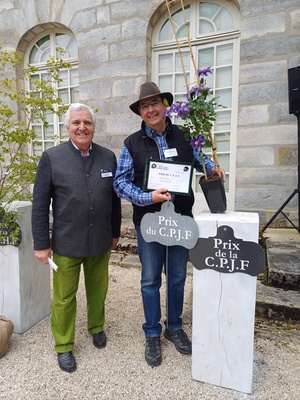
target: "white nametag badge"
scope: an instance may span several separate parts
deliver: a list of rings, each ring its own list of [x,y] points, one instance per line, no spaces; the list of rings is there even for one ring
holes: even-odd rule
[[[175,148],[171,148],[173,149],[168,149],[164,150],[164,154],[165,158],[169,158],[178,156],[177,149]]]
[[[103,178],[110,177],[114,176],[112,174],[112,171],[109,169],[101,169],[101,177]]]

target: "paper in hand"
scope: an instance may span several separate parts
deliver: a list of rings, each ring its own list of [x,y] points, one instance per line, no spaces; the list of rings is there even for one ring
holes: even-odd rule
[[[58,267],[52,260],[52,259],[48,257],[48,261],[51,267],[56,271],[57,271]]]

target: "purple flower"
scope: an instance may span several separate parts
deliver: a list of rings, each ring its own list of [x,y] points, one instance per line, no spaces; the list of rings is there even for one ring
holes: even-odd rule
[[[177,102],[179,103],[174,103],[165,110],[164,115],[170,117],[175,114],[176,115],[182,118],[184,118],[190,111],[189,103],[187,102]]]
[[[198,149],[204,147],[205,143],[205,141],[202,135],[200,133],[197,137],[193,137],[190,141],[191,142],[189,142],[192,148]]]
[[[206,67],[208,68],[201,69],[203,70],[199,69],[197,71],[199,77],[202,76],[208,76],[209,72],[210,74],[214,74],[213,73],[211,69],[211,67]]]

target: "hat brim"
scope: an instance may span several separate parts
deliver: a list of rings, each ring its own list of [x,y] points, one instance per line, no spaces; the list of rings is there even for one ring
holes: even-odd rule
[[[151,97],[156,96],[152,94],[144,98],[140,99],[129,106],[130,108],[135,114],[140,115],[139,108],[140,101]],[[173,95],[169,92],[166,92],[157,94],[162,100],[162,102],[165,98],[170,106],[173,102]]]

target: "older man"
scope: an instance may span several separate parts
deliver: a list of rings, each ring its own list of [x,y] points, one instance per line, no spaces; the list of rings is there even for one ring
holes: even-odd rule
[[[59,267],[53,274],[53,298],[51,324],[59,366],[63,371],[72,372],[76,370],[76,362],[72,351],[74,343],[76,312],[76,294],[78,288],[81,264],[83,265],[87,302],[88,331],[93,336],[93,343],[98,349],[106,346],[106,336],[104,331],[105,313],[105,302],[108,286],[108,264],[111,250],[116,247],[120,235],[121,213],[120,199],[116,196],[112,184],[117,164],[115,153],[93,142],[95,127],[95,119],[93,111],[84,104],[72,104],[66,114],[65,124],[69,134],[69,141],[56,147],[51,148],[43,152],[38,168],[33,193],[32,227],[35,255],[43,264],[48,264],[52,247],[54,263]],[[49,235],[49,208],[52,201],[53,227],[51,242]]]

